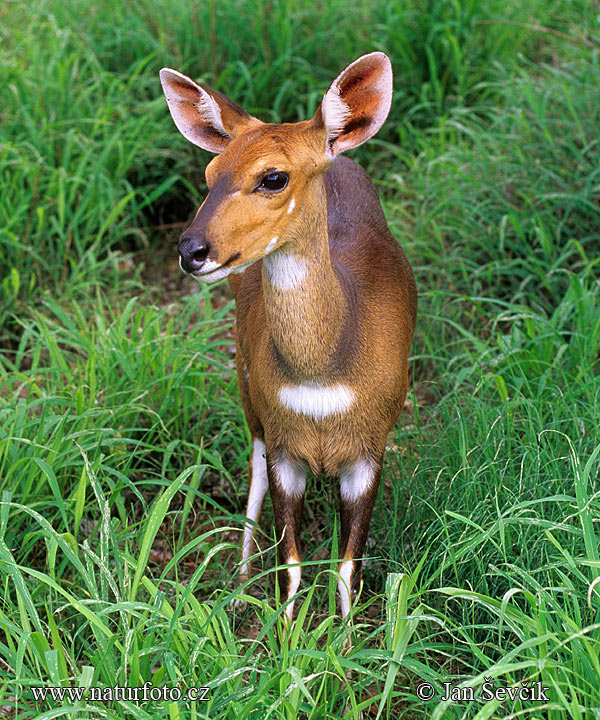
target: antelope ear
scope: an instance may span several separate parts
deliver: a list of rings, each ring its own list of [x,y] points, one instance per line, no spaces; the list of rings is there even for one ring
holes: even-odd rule
[[[164,68],[160,72],[160,79],[169,109],[176,126],[185,138],[197,146],[215,153],[221,153],[235,137],[248,128],[262,122],[247,113],[238,105],[221,93],[199,85],[186,76],[172,69]]]
[[[346,150],[356,147],[370,138],[380,129],[388,114],[391,104],[393,90],[392,85],[392,69],[390,60],[384,53],[375,52],[360,57],[346,68],[333,82],[323,98],[320,109],[327,139],[326,152],[330,158]]]

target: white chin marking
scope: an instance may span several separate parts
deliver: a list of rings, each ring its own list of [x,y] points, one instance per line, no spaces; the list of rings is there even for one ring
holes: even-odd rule
[[[345,560],[340,564],[339,571],[340,578],[338,581],[338,591],[340,596],[342,617],[345,617],[349,614],[351,605],[351,584],[354,560]]]
[[[213,283],[226,277],[230,274],[231,270],[228,266],[227,268],[221,268],[215,271],[209,272],[203,272],[199,274],[195,273],[192,274],[193,277],[202,282],[209,283]]]
[[[287,385],[282,387],[278,393],[281,404],[296,413],[308,416],[318,420],[333,414],[340,414],[346,412],[354,401],[354,391],[346,385],[340,384],[331,386],[308,382],[297,385]]]
[[[340,493],[342,500],[349,502],[355,501],[366,493],[370,487],[375,474],[375,463],[369,458],[359,460],[340,474]]]
[[[278,236],[274,236],[270,241],[265,249],[265,254],[269,253],[274,249],[279,238]]]
[[[214,261],[206,260],[199,272],[191,273],[191,275],[202,282],[213,283],[226,277],[230,274],[238,274],[244,272],[246,268],[253,264],[256,260],[252,260],[238,265],[222,267]],[[181,265],[181,258],[180,260],[180,267]]]
[[[253,441],[252,466],[252,474],[247,504],[247,514],[248,519],[256,523],[259,517],[263,501],[268,488],[267,470],[265,454],[265,443],[256,437]],[[241,575],[247,575],[248,571],[248,559],[252,553],[252,543],[255,526],[251,523],[245,523],[242,545],[242,565],[240,571]]]
[[[304,280],[307,273],[307,261],[303,258],[279,250],[270,254],[263,259],[263,266],[265,269],[268,280],[273,287],[282,290],[291,290],[300,286]]]
[[[199,272],[200,274],[210,273],[217,270],[221,267],[220,263],[216,262],[217,261],[207,259],[203,264]]]
[[[283,491],[288,495],[292,497],[301,497],[304,495],[306,486],[306,478],[307,470],[300,465],[289,460],[285,454],[281,459],[277,461],[273,464],[273,468],[278,481]]]
[[[231,271],[230,267],[223,268],[220,264],[212,260],[206,260],[198,272],[190,273],[190,275],[200,281],[210,283],[215,282],[227,276]],[[180,267],[181,265],[181,257],[180,259]]]

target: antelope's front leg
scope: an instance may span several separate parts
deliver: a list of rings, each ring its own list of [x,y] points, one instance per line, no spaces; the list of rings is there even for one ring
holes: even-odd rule
[[[242,544],[242,565],[240,569],[240,575],[243,582],[248,579],[250,572],[250,564],[249,559],[252,554],[254,533],[259,519],[263,502],[268,486],[266,455],[266,450],[264,442],[258,438],[253,438],[252,453],[249,465],[249,490],[247,504],[246,516],[251,522],[246,521],[244,528]]]
[[[350,611],[351,603],[358,591],[362,574],[362,560],[372,513],[380,480],[382,462],[367,457],[359,460],[340,474],[340,516],[341,532],[339,573],[338,590],[340,598],[342,616],[346,617]]]
[[[269,484],[275,519],[278,547],[278,560],[280,565],[301,563],[300,530],[306,484],[307,468],[289,459],[284,450],[267,456]],[[278,570],[278,581],[281,601],[289,600],[298,592],[301,576],[301,569],[299,564],[293,567]],[[286,606],[286,614],[291,622],[293,615],[294,601]]]

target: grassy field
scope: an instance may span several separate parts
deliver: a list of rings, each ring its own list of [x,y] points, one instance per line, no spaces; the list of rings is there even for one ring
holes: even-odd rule
[[[280,0],[81,2],[7,0],[0,13],[0,717],[24,719],[82,718],[149,719],[383,718],[587,720],[600,718],[600,9],[598,0],[373,0],[362,2]],[[238,400],[231,332],[232,306],[226,287],[200,287],[179,273],[175,248],[178,235],[205,193],[203,169],[210,156],[186,143],[173,126],[157,79],[160,66],[172,66],[230,95],[249,111],[268,121],[297,120],[312,115],[331,79],[355,57],[376,49],[389,53],[395,70],[395,99],[389,119],[376,138],[352,154],[376,180],[389,224],[414,265],[420,297],[409,403],[389,443],[384,477],[373,518],[363,592],[351,624],[335,615],[336,489],[320,478],[310,481],[305,514],[305,567],[294,629],[285,636],[274,580],[274,535],[271,505],[266,501],[254,580],[240,587],[238,542],[245,506],[248,434]],[[110,699],[106,687],[208,688],[208,701]],[[34,698],[37,687],[103,688],[95,700]],[[524,688],[520,697],[490,698],[485,688]],[[249,603],[244,611],[230,603],[242,595]]]

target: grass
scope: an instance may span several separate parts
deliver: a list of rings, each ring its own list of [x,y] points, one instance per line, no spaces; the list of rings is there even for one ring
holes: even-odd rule
[[[600,639],[600,450],[599,119],[598,3],[449,0],[306,4],[297,2],[163,3],[24,3],[12,0],[0,9],[0,177],[0,716],[23,718],[358,718],[538,718],[587,720],[599,713]],[[352,624],[335,615],[336,492],[324,479],[311,482],[307,498],[303,579],[292,632],[283,634],[283,607],[277,598],[272,509],[267,501],[253,579],[245,586],[237,580],[238,545],[245,504],[248,437],[237,395],[231,332],[232,306],[225,291],[186,284],[178,274],[173,241],[205,191],[202,172],[208,157],[177,136],[160,93],[156,70],[167,64],[204,80],[268,121],[291,120],[311,115],[334,75],[359,54],[376,48],[389,52],[395,69],[395,103],[379,137],[355,153],[377,182],[390,225],[412,260],[420,293],[419,321],[413,347],[411,405],[391,439],[373,522],[365,583]],[[208,688],[209,702],[165,699],[34,700],[34,687],[139,687]],[[495,699],[481,693],[487,678],[493,687],[542,686],[549,699]],[[442,700],[447,684],[476,690],[477,701]]]

